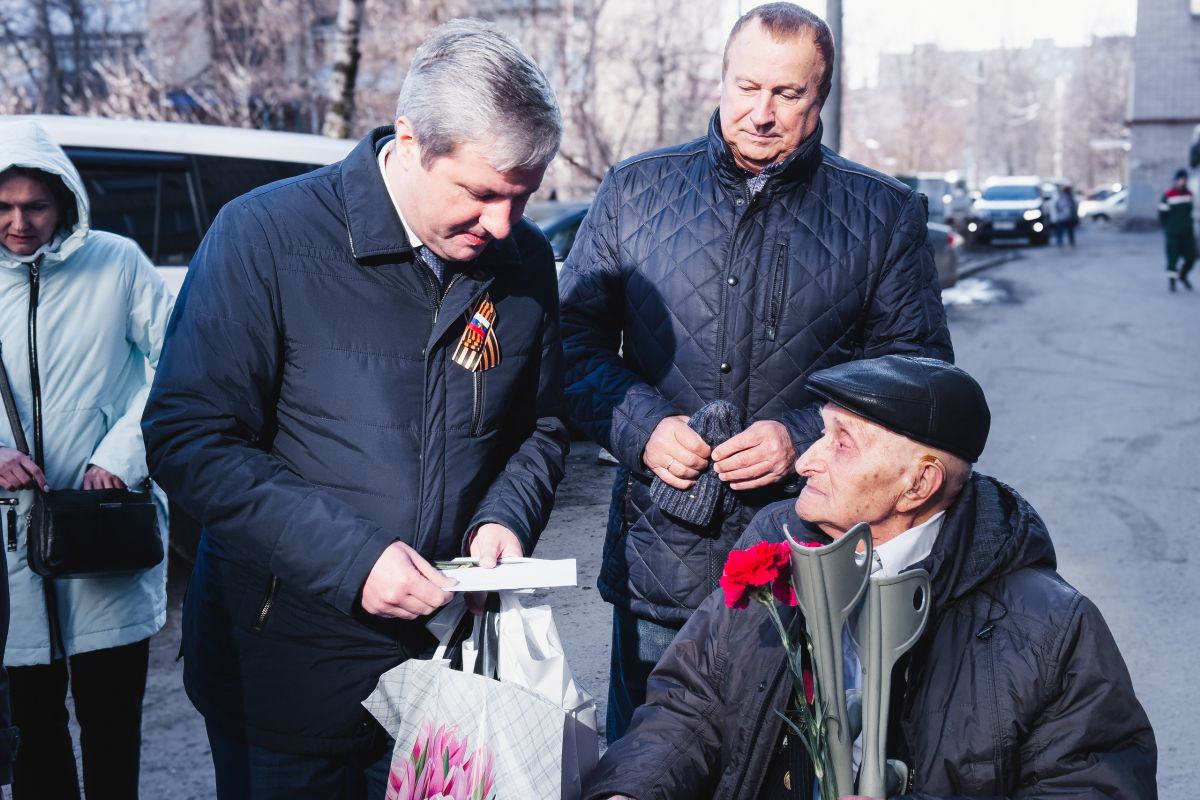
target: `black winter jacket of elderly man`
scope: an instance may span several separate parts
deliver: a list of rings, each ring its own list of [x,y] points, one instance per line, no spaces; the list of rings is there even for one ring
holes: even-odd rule
[[[728,399],[743,411],[747,424],[770,419],[784,424],[798,454],[820,435],[819,405],[803,385],[809,373],[844,362],[894,353],[953,359],[920,197],[898,181],[847,160],[820,146],[820,127],[793,152],[752,196],[722,134],[716,113],[704,138],[632,157],[608,172],[561,274],[562,325],[568,411],[574,424],[619,459],[599,587],[605,599],[639,618],[680,626],[715,587],[727,554],[757,510],[798,490],[795,479],[737,493],[740,503],[729,517],[720,513],[704,528],[668,518],[651,498],[651,476],[641,459],[655,425],[670,415],[691,415],[711,400]]]
[[[903,759],[915,771],[910,800],[985,798],[1106,798],[1112,800],[1152,800],[1157,797],[1155,739],[1117,647],[1098,609],[1056,573],[1053,547],[1044,524],[1032,507],[1010,487],[977,473],[948,510],[932,554],[918,565],[931,572],[933,599],[929,627],[908,657],[907,688],[892,704],[899,724],[889,737],[889,756]],[[780,711],[788,703],[790,688],[780,641],[763,607],[753,602],[744,611],[727,608],[719,591],[709,597],[683,629],[650,678],[647,703],[636,711],[629,732],[607,750],[584,795],[595,800],[620,793],[639,800],[678,798],[761,798],[775,790],[762,784],[781,737]],[[738,546],[782,539],[782,530],[807,531],[789,501],[769,506],[754,519]],[[787,608],[793,627],[802,623],[798,612]]]

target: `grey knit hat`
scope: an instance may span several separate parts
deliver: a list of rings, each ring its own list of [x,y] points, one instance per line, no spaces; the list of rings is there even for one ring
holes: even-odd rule
[[[651,488],[652,499],[665,514],[693,525],[704,526],[710,524],[719,502],[725,515],[733,512],[737,503],[734,493],[721,481],[710,463],[701,473],[690,488],[682,491],[674,488],[655,476]],[[689,425],[709,446],[714,448],[744,429],[743,415],[736,406],[725,400],[715,400],[700,408],[689,418]]]

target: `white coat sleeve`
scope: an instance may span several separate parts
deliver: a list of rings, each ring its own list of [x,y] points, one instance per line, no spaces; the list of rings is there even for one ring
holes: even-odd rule
[[[146,358],[150,371],[156,367],[161,353],[166,329],[175,298],[161,275],[145,255],[132,244],[127,284],[128,289],[126,331],[126,338],[132,348],[141,353]],[[130,397],[88,461],[116,475],[129,487],[134,488],[148,477],[145,448],[140,423],[150,386],[150,373],[148,372],[142,383]]]

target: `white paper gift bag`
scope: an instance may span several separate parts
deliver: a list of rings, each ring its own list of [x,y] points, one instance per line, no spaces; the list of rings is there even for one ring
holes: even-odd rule
[[[448,659],[410,660],[385,673],[364,705],[396,741],[388,783],[387,800],[426,800],[437,796],[457,800],[525,800],[529,798],[579,798],[582,781],[596,762],[598,753],[594,701],[578,688],[569,674],[548,606],[524,610],[514,598],[507,598],[497,616],[475,626],[476,651],[489,628],[495,633],[498,679],[451,669]]]
[[[577,685],[571,672],[548,605],[524,608],[514,592],[501,592],[498,623],[497,674],[500,681],[524,686],[557,703],[567,716],[564,726],[563,747],[563,797],[576,797],[581,794],[583,781],[597,764],[599,755],[597,728],[597,711],[594,699]]]

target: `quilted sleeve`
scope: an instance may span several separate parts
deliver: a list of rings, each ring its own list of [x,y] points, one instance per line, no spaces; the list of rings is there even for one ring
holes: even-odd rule
[[[939,289],[932,251],[927,241],[926,222],[918,194],[910,193],[902,207],[892,231],[880,270],[879,280],[866,312],[862,338],[862,358],[873,358],[890,354],[901,354],[931,357],[953,362],[953,352]]]
[[[620,253],[619,207],[620,201],[616,178],[611,170],[602,184],[560,275],[561,320],[565,366],[565,402],[573,426],[612,452],[629,469],[648,475],[640,457],[652,432],[661,419],[679,412],[626,365],[620,353],[625,310],[625,275]]]
[[[126,327],[126,338],[132,348],[144,355],[152,371],[157,365],[174,300],[172,292],[151,262],[131,241],[125,249],[128,256],[128,311]],[[96,447],[89,462],[119,477],[127,486],[135,487],[147,477],[146,454],[140,423],[149,389],[148,381],[133,396]]]

